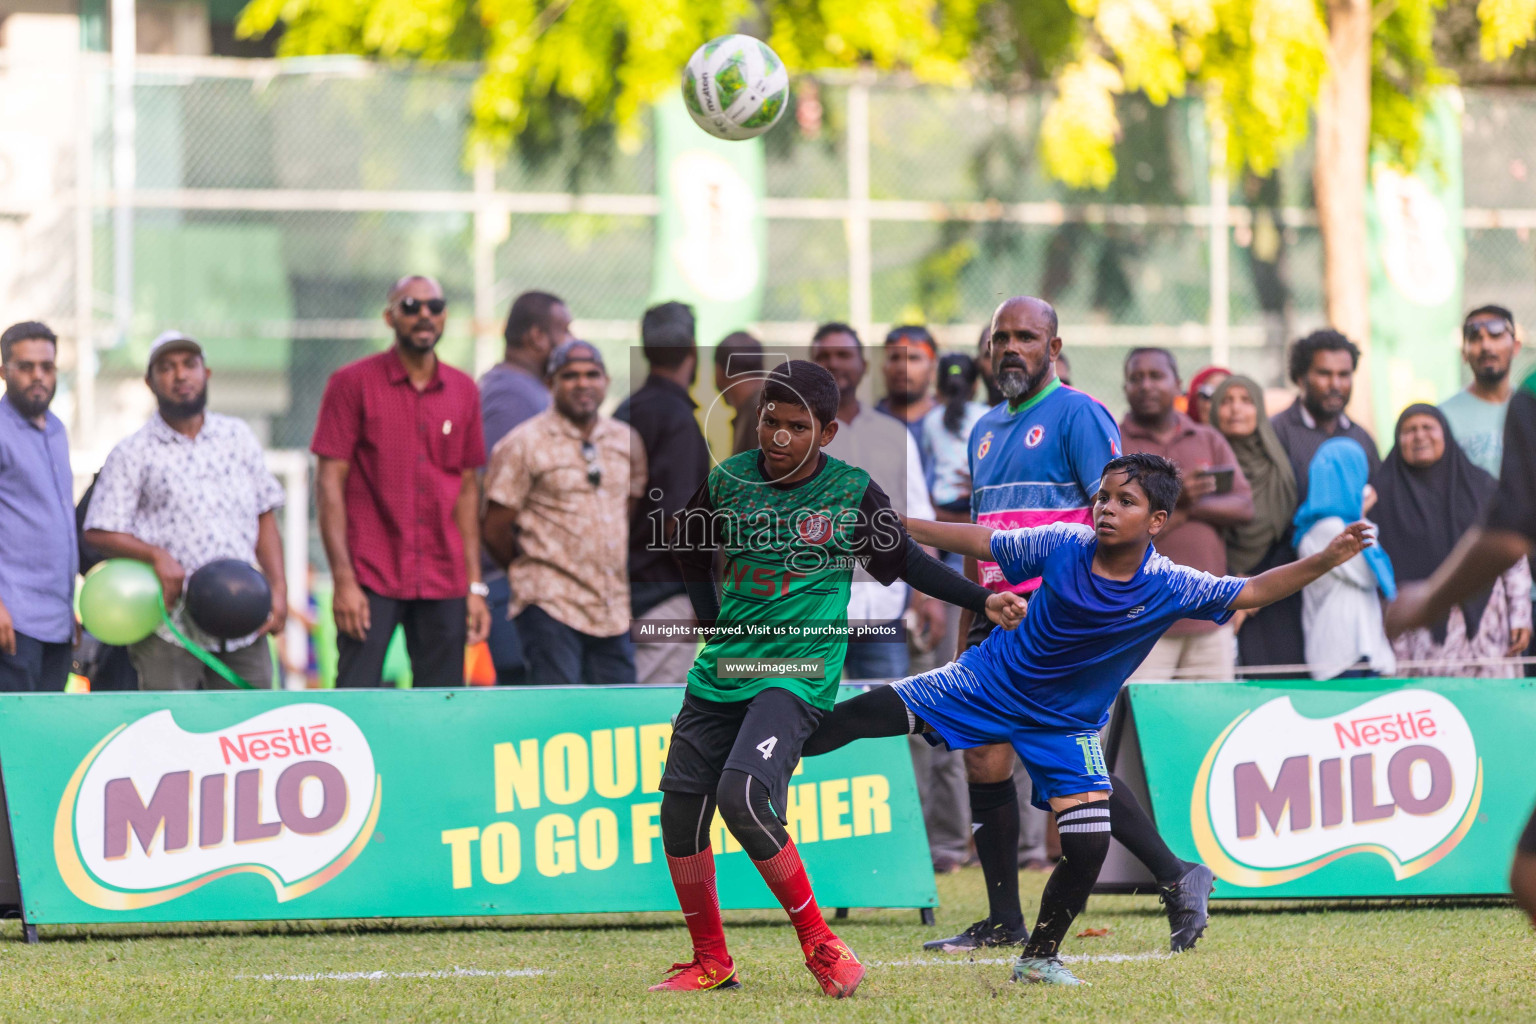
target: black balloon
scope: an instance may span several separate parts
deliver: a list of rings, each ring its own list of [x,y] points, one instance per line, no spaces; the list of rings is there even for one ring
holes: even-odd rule
[[[258,630],[269,616],[271,609],[271,590],[266,580],[256,568],[238,559],[223,559],[201,566],[188,579],[185,591],[185,608],[194,623],[205,632],[218,639],[229,640],[246,636]]]

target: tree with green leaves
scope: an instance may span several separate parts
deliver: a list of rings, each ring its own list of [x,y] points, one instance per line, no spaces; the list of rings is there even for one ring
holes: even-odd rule
[[[1070,183],[1102,188],[1116,175],[1112,146],[1119,130],[1114,96],[1137,90],[1158,103],[1196,88],[1203,93],[1230,168],[1266,174],[1305,138],[1315,121],[1314,190],[1323,245],[1327,314],[1333,325],[1369,348],[1369,283],[1366,208],[1369,157],[1374,145],[1405,166],[1415,166],[1421,150],[1420,124],[1434,87],[1454,78],[1437,60],[1434,43],[1438,19],[1447,0],[1061,0],[1075,24],[1055,78],[1058,97],[1043,125],[1041,144],[1048,171]],[[1483,61],[1506,59],[1536,34],[1536,0],[1480,0],[1476,7]]]
[[[1048,173],[1074,187],[1105,189],[1116,177],[1115,145],[1121,130],[1119,97],[1140,92],[1157,105],[1190,93],[1202,95],[1231,170],[1267,175],[1316,128],[1314,185],[1324,247],[1327,312],[1335,326],[1368,344],[1366,210],[1368,158],[1374,145],[1410,167],[1420,156],[1420,119],[1435,86],[1455,78],[1435,54],[1439,20],[1453,18],[1463,36],[1469,19],[1475,22],[1481,61],[1502,61],[1536,34],[1536,0],[860,0],[724,0],[716,5],[667,0],[252,0],[241,17],[242,32],[260,36],[280,26],[282,54],[357,53],[387,58],[480,62],[471,145],[493,153],[551,138],[572,124],[582,131],[615,128],[622,136],[639,133],[645,106],[677,87],[679,70],[696,46],[716,35],[742,30],[766,38],[794,72],[860,67],[907,72],[923,81],[1014,88],[1049,82],[1054,96],[1041,125],[1040,152]]]
[[[239,32],[259,37],[281,26],[280,55],[290,56],[344,53],[425,61],[475,61],[483,66],[474,91],[472,145],[502,154],[515,141],[573,123],[580,127],[611,125],[631,136],[641,130],[645,107],[678,87],[682,68],[696,47],[716,36],[740,30],[767,40],[793,71],[864,67],[909,71],[927,81],[962,84],[968,80],[967,57],[977,31],[978,0],[722,0],[713,4],[681,0],[252,0],[241,13]]]

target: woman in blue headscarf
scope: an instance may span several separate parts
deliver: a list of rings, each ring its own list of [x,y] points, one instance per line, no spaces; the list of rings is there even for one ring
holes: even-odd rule
[[[1373,546],[1306,587],[1303,592],[1303,624],[1306,658],[1313,679],[1323,680],[1348,675],[1392,674],[1396,667],[1395,655],[1383,629],[1381,597],[1395,598],[1396,584],[1390,557],[1378,546]],[[1353,439],[1338,436],[1321,444],[1309,465],[1307,501],[1296,511],[1293,534],[1299,557],[1304,558],[1324,549],[1332,538],[1347,525],[1362,519],[1370,469],[1364,449]]]

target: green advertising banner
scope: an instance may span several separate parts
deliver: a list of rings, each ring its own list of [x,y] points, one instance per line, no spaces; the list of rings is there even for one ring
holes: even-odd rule
[[[27,924],[494,915],[676,910],[660,839],[658,791],[681,689],[638,688],[158,693],[0,696],[0,762]],[[892,739],[864,742],[799,765],[784,813],[824,906],[932,907],[937,901],[907,744]],[[777,903],[717,816],[713,835],[723,907],[776,908]]]
[[[1158,829],[1178,855],[1203,861],[1216,873],[1218,898],[1330,898],[1508,894],[1508,864],[1536,796],[1536,766],[1528,745],[1536,727],[1536,686],[1529,680],[1449,679],[1269,683],[1131,684],[1127,689]]]
[[[682,301],[694,307],[701,368],[693,391],[706,439],[715,453],[731,453],[731,410],[715,393],[707,350],[731,332],[746,329],[761,318],[767,254],[767,227],[763,209],[766,169],[762,140],[727,141],[711,136],[694,123],[678,93],[655,106],[656,184],[660,207],[656,223],[651,302]],[[645,368],[637,362],[630,372],[637,383],[644,378]]]
[[[1377,154],[1373,155],[1367,212],[1371,290],[1369,304],[1374,365],[1370,375],[1376,437],[1389,449],[1399,411],[1411,402],[1439,403],[1460,385],[1460,336],[1465,243],[1463,228],[1463,181],[1461,139],[1461,94],[1455,88],[1440,89],[1422,122],[1423,156],[1411,172],[1395,166]]]
[[[726,141],[709,135],[694,123],[678,94],[655,107],[657,188],[661,205],[657,221],[652,302],[675,300],[692,304],[697,316],[697,335],[701,345],[712,346],[725,335],[760,319],[765,274],[767,230],[763,210],[765,159],[762,140]]]

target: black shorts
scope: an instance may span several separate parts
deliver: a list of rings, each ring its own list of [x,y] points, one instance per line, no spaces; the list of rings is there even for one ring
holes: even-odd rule
[[[715,795],[723,770],[730,769],[752,775],[768,788],[774,811],[783,823],[789,779],[798,764],[803,745],[818,726],[824,713],[783,688],[769,687],[747,701],[717,702],[685,694],[683,706],[675,721],[666,766],[659,788],[664,792]]]
[[[1518,843],[1517,848],[1520,853],[1536,856],[1536,811],[1533,811],[1532,816],[1528,821],[1525,829]]]

